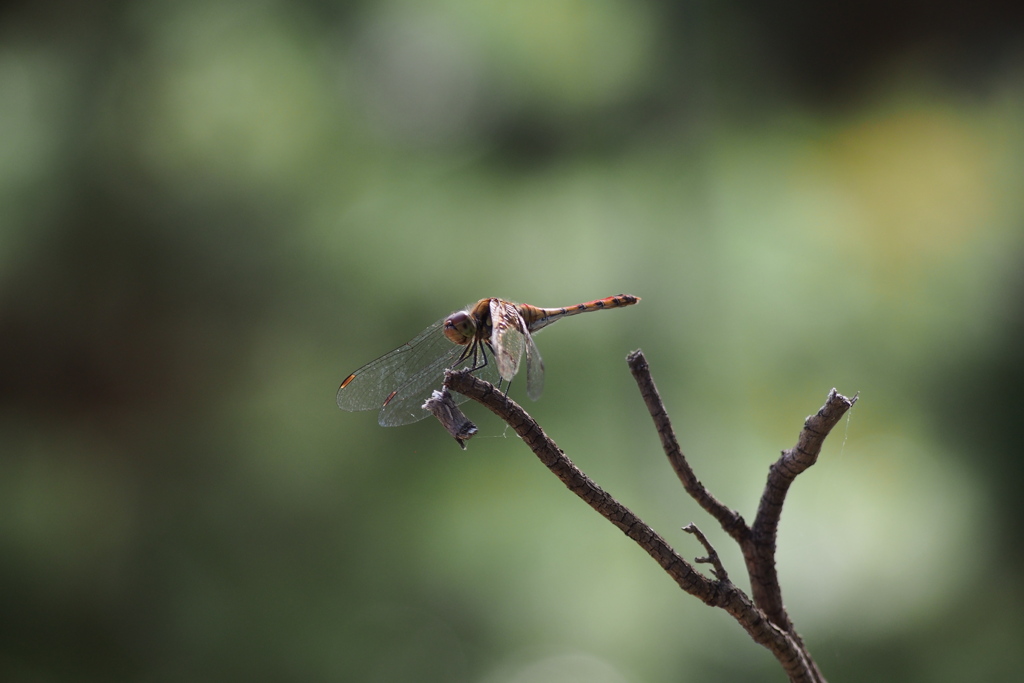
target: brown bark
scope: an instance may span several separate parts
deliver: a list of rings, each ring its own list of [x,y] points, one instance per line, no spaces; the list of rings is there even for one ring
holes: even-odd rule
[[[561,480],[563,484],[645,550],[683,590],[707,604],[724,609],[736,619],[753,640],[772,651],[792,682],[821,683],[826,681],[791,623],[783,605],[774,559],[778,524],[786,494],[797,475],[815,463],[826,435],[858,399],[847,398],[832,390],[819,412],[807,418],[795,446],[787,451],[772,465],[753,526],[749,526],[739,514],[716,499],[699,481],[681,449],[642,352],[634,352],[627,358],[670,463],[688,493],[707,511],[742,549],[752,588],[752,599],[732,583],[713,546],[693,523],[683,528],[703,545],[708,555],[694,561],[712,565],[713,580],[700,573],[647,524],[580,470],[520,406],[489,384],[467,372],[447,372],[444,385],[484,405],[506,422],[523,440],[547,468]]]

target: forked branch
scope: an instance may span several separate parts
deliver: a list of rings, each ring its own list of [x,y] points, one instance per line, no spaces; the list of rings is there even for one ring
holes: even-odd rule
[[[643,352],[636,351],[626,358],[654,422],[668,459],[688,492],[707,511],[718,520],[723,529],[741,546],[750,581],[754,604],[778,627],[787,633],[803,652],[813,680],[823,682],[824,678],[791,622],[783,604],[775,563],[777,531],[786,494],[796,477],[816,462],[825,438],[857,400],[857,395],[849,399],[832,388],[823,407],[815,414],[806,419],[795,446],[785,451],[771,467],[753,527],[748,526],[740,515],[715,499],[701,484],[680,449]]]
[[[687,592],[712,605],[719,603],[719,585],[703,576],[671,548],[665,540],[624,505],[606,492],[576,466],[544,432],[541,428],[521,407],[492,385],[475,377],[468,372],[450,372],[446,373],[445,385],[452,390],[467,396],[488,408],[508,424],[532,450],[546,467],[558,477],[564,485],[638,544]]]
[[[771,650],[793,682],[824,683],[824,679],[790,622],[782,605],[774,563],[775,537],[784,497],[795,476],[814,463],[828,432],[857,399],[846,399],[833,390],[821,411],[807,419],[796,446],[788,451],[773,465],[754,525],[750,528],[739,514],[718,501],[697,478],[681,450],[642,353],[637,350],[627,359],[659,434],[664,449],[685,490],[741,545],[753,587],[753,600],[732,583],[713,546],[692,523],[683,529],[696,536],[708,554],[695,562],[711,564],[714,580],[700,573],[647,524],[582,472],[558,447],[520,406],[489,384],[467,372],[446,372],[445,386],[484,405],[507,423],[564,485],[639,545],[687,592],[707,604],[727,610],[756,642]]]

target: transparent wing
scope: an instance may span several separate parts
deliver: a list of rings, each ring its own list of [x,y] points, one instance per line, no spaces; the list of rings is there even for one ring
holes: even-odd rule
[[[463,348],[454,344],[444,336],[442,329],[446,316],[427,328],[412,340],[358,369],[343,381],[337,393],[337,405],[342,409],[352,411],[380,409],[386,400],[393,392],[436,364],[444,365],[452,356],[457,357]]]
[[[498,373],[503,380],[510,382],[518,371],[521,358],[526,345],[526,337],[528,333],[526,325],[514,304],[497,299],[492,299],[490,304],[492,329],[491,340],[491,346],[495,357]]]
[[[430,412],[422,408],[427,399],[431,397],[433,390],[438,389],[442,386],[445,370],[449,368],[462,369],[473,367],[473,355],[471,351],[467,357],[459,361],[460,356],[467,348],[449,343],[453,350],[431,364],[394,391],[394,396],[381,408],[378,418],[379,425],[387,427],[409,424],[429,416]],[[496,366],[492,359],[482,368],[477,369],[473,374],[494,384],[498,378]],[[455,404],[460,404],[467,400],[466,396],[456,393],[451,393]],[[478,353],[487,353],[482,343],[478,348]]]

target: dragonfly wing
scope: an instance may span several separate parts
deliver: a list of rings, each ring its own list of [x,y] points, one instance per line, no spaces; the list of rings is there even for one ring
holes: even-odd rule
[[[458,350],[462,348],[453,344],[443,335],[444,318],[427,328],[412,340],[358,369],[343,381],[337,393],[337,405],[342,409],[352,411],[380,409],[389,395],[423,370],[439,360],[443,363],[451,354],[452,350]]]
[[[499,376],[506,381],[511,381],[517,372],[525,346],[526,325],[518,311],[513,304],[497,299],[492,299],[490,304],[492,329],[491,340],[491,346],[494,354]]]
[[[539,351],[533,339],[533,336],[527,331],[525,334],[525,348],[527,364],[527,393],[531,400],[538,400],[543,393],[544,383],[544,365]]]
[[[443,373],[445,369],[456,363],[465,347],[454,345],[449,342],[450,350],[436,359],[407,380],[382,400],[382,404],[377,404],[380,409],[378,421],[381,426],[398,426],[418,421],[430,415],[422,406],[434,390],[440,388],[443,381]]]
[[[460,356],[466,351],[466,347],[450,344],[451,350],[445,355],[439,358],[412,377],[395,391],[381,408],[378,418],[380,426],[399,426],[415,422],[429,416],[430,412],[422,408],[434,389],[438,389],[443,383],[444,370],[451,368],[457,370],[473,367],[474,361],[472,352],[460,360]],[[497,380],[496,362],[491,361],[485,366],[476,370],[475,374],[482,379],[493,382]],[[467,400],[466,396],[453,392],[452,398],[457,405]],[[481,345],[481,353],[487,353]]]

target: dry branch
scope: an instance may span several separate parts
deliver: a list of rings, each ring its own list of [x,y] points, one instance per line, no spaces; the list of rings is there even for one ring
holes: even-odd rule
[[[753,600],[732,583],[713,546],[693,523],[683,529],[694,535],[709,554],[694,561],[712,565],[713,581],[699,572],[646,523],[582,472],[558,447],[520,406],[489,384],[467,372],[446,372],[445,386],[479,402],[504,420],[563,484],[644,549],[684,590],[711,606],[723,608],[737,620],[754,641],[770,649],[793,682],[824,683],[824,678],[784,612],[774,562],[775,542],[784,496],[797,475],[815,463],[825,436],[857,399],[847,399],[833,389],[820,412],[808,418],[794,448],[784,452],[772,467],[753,527],[749,527],[740,515],[716,499],[699,481],[681,450],[642,353],[637,350],[627,358],[669,460],[686,491],[717,520],[724,530],[741,546],[753,589]]]

